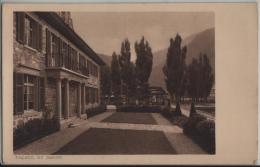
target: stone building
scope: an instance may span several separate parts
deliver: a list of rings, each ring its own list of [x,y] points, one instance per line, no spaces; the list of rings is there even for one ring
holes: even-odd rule
[[[84,41],[73,29],[73,24],[69,12],[15,12],[13,17],[14,21],[13,41],[14,85],[14,127],[20,121],[26,122],[27,120],[37,118],[42,118],[44,114],[50,117],[56,117],[59,121],[60,125],[74,118],[85,116],[87,109],[99,106],[100,102],[100,66],[105,64],[102,60]]]

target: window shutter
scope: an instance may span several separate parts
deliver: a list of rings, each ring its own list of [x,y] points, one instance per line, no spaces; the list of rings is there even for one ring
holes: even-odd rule
[[[67,67],[69,70],[70,66],[70,46],[68,45],[67,60],[66,58],[67,63]]]
[[[50,51],[51,47],[51,40],[50,36],[51,38],[50,32],[47,28],[46,30],[46,58],[45,56],[46,62],[46,63],[47,68],[50,64],[50,60],[51,60],[50,56],[52,55],[50,55],[51,49]]]
[[[13,76],[13,113],[15,114],[17,110],[17,104],[16,101],[17,103],[16,99],[16,95],[17,91],[16,86],[16,74],[14,71]]]
[[[16,12],[16,38],[18,42],[23,43],[24,43],[24,38],[25,24],[24,25],[25,19],[25,13],[23,12]]]
[[[44,88],[44,78],[40,78],[42,77],[38,78],[39,92],[39,100],[38,105],[39,103],[38,107],[39,105],[39,111],[40,111],[44,110],[44,106],[45,102],[44,99],[45,101],[44,96],[44,91],[45,93]]]
[[[34,20],[30,20],[32,23],[32,32],[33,30],[32,35],[32,48],[39,50],[38,49],[38,25]]]
[[[37,47],[38,51],[42,51],[42,26],[43,25],[39,24],[38,24],[37,28],[38,26],[37,31],[37,35],[38,39],[37,37],[38,44]]]
[[[34,99],[34,109],[37,111],[39,111],[39,86],[38,77],[35,77],[34,80],[34,96],[35,94]]]
[[[13,103],[17,106],[15,108],[15,112],[16,114],[20,113],[23,113],[24,109],[24,85],[23,87],[24,81],[24,75],[20,73],[15,73],[15,83],[16,87],[15,96],[15,103]]]
[[[62,67],[64,63],[63,60],[64,60],[63,56],[64,56],[62,52],[63,52],[63,40],[62,42],[61,38],[59,38],[59,57],[60,59],[59,60],[60,64],[59,62],[60,67]]]

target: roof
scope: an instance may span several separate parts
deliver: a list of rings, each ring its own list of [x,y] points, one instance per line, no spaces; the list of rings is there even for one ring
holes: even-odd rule
[[[37,15],[43,19],[54,28],[67,38],[82,51],[94,61],[98,64],[101,65],[105,65],[104,61],[93,51],[79,35],[72,29],[66,24],[64,22],[58,15],[57,13],[53,12],[35,12]]]

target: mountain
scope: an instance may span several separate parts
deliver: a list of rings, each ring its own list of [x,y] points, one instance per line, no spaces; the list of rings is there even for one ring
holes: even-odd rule
[[[111,64],[112,56],[110,56],[103,54],[98,54],[101,59],[106,63],[106,65],[110,66]]]
[[[186,38],[182,41],[182,46],[186,45],[187,47],[186,65],[190,64],[193,58],[198,58],[200,53],[209,55],[208,56],[213,70],[213,73],[215,73],[215,35],[214,28],[211,28],[190,36]],[[168,49],[167,48],[153,53],[153,67],[149,82],[151,86],[160,86],[164,88],[165,89],[166,88],[164,79],[164,75],[162,69],[165,63]]]
[[[215,35],[214,28],[211,28],[195,34],[189,36],[182,41],[182,46],[186,45],[187,47],[186,65],[191,64],[192,58],[198,58],[200,53],[209,55],[208,56],[213,70],[213,73],[215,73]],[[169,48],[164,48],[166,49],[163,49],[153,53],[153,67],[149,81],[150,85],[153,86],[158,86],[163,87],[166,91],[165,87],[166,88],[164,79],[164,75],[162,71],[162,69],[166,61],[166,57],[168,49]],[[105,63],[109,66],[110,66],[112,58],[113,57],[108,55],[102,54],[98,54]]]

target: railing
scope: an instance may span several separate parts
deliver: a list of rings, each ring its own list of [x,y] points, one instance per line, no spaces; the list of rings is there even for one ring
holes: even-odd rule
[[[63,61],[65,60],[59,57],[61,56],[57,55],[53,57],[55,57],[55,59],[52,59],[52,57],[49,61],[48,59],[47,66],[48,67],[60,67],[65,68],[74,72],[87,76],[89,76],[89,72],[88,68],[83,66],[83,67],[80,68],[78,62],[73,62],[73,61],[69,63],[68,61]],[[66,58],[68,57],[63,57]]]

